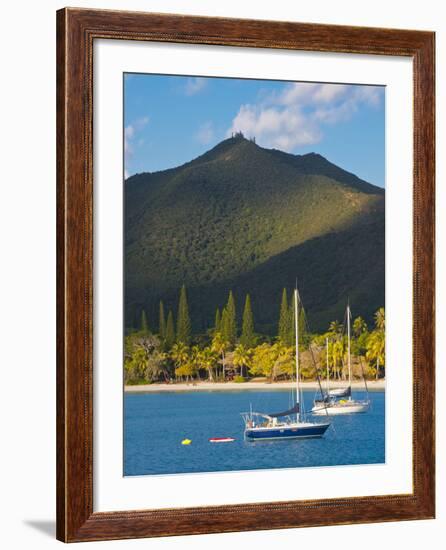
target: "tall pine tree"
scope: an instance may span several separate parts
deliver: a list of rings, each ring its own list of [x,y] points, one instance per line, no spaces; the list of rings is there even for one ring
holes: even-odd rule
[[[215,333],[220,332],[221,332],[221,317],[220,310],[218,307],[216,310],[215,318],[214,331]]]
[[[162,340],[164,340],[166,336],[166,323],[165,316],[164,305],[162,301],[160,301],[159,308],[159,335]]]
[[[175,342],[175,332],[173,314],[171,310],[169,310],[169,311],[166,324],[165,345],[167,349],[171,348]]]
[[[293,346],[295,342],[295,317],[294,296],[289,305],[288,328],[286,338],[284,343],[288,346]]]
[[[307,337],[306,339],[307,327],[305,312],[302,306],[300,306],[299,311],[298,329],[299,331],[299,340],[302,345],[306,344]]]
[[[242,324],[242,332],[240,342],[245,348],[251,348],[254,346],[255,342],[254,324],[251,303],[250,295],[248,293],[246,296]]]
[[[237,336],[237,332],[236,311],[235,302],[232,290],[229,293],[228,301],[225,310],[224,335],[227,342],[232,346],[235,344]]]
[[[143,308],[141,315],[141,332],[144,336],[145,335],[149,334],[149,329],[147,317],[145,310]]]
[[[186,289],[185,285],[183,285],[180,292],[177,321],[177,342],[189,345],[191,337],[191,324],[188,307]]]
[[[281,341],[286,345],[287,345],[289,339],[290,325],[290,314],[288,306],[287,292],[286,288],[283,288],[279,319],[278,328],[278,336]]]
[[[223,307],[221,315],[220,327],[220,331],[224,342],[228,342],[229,333],[228,326],[228,318],[227,311],[226,307]]]

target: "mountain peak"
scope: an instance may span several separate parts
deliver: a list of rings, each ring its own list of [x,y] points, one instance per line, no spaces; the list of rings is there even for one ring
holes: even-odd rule
[[[234,153],[242,154],[246,155],[248,152],[261,149],[257,144],[256,146],[255,137],[247,139],[241,132],[231,134],[233,135],[225,139],[203,154],[191,161],[188,165],[217,160],[228,160],[232,159]]]
[[[222,306],[229,290],[233,288],[239,305],[250,292],[256,311],[256,323],[265,333],[274,331],[277,320],[277,301],[284,287],[290,289],[297,275],[304,292],[312,326],[325,329],[329,321],[342,315],[346,294],[357,301],[357,314],[369,319],[383,302],[384,190],[367,183],[332,163],[316,152],[299,155],[262,147],[238,132],[194,160],[170,170],[135,177],[125,188],[126,222],[126,316],[139,318],[142,306],[154,314],[160,300],[175,311],[177,289],[186,283],[192,304],[191,314],[197,327],[204,331],[212,325],[216,308]]]
[[[235,147],[251,145],[256,145],[256,140],[255,136],[247,138],[242,132],[235,132],[237,133],[232,133],[231,137],[228,137],[216,145],[213,149],[219,148],[221,146],[231,147]]]
[[[232,138],[227,138],[234,141],[238,141],[240,142],[245,141],[249,141],[255,143],[255,137],[246,138],[242,131],[237,131],[239,132],[232,132],[231,137]]]

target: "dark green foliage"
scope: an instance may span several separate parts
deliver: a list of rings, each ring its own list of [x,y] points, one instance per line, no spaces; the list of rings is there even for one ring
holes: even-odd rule
[[[151,383],[155,381],[166,381],[172,374],[168,360],[162,348],[162,344],[157,336],[150,334],[133,333],[133,334],[126,336],[124,343],[124,374],[125,384],[142,384]]]
[[[175,342],[175,332],[173,314],[171,310],[169,310],[166,325],[165,346],[168,350],[172,347]]]
[[[281,341],[285,344],[288,342],[288,338],[290,329],[290,318],[288,306],[287,293],[286,288],[283,288],[280,309],[278,327],[278,336]]]
[[[162,340],[164,340],[166,336],[166,322],[165,318],[164,305],[162,301],[160,301],[159,308],[159,335]]]
[[[188,307],[186,289],[185,285],[183,285],[180,292],[177,321],[177,331],[176,336],[177,342],[189,345],[191,337],[191,323],[189,315],[189,311]]]
[[[228,340],[229,329],[228,328],[228,319],[227,310],[225,306],[222,310],[220,326],[220,330],[223,340],[223,341],[227,342]]]
[[[149,328],[147,317],[145,310],[142,310],[141,317],[141,325],[140,329],[141,334],[146,335],[148,335],[150,331]]]
[[[126,319],[139,318],[141,306],[152,312],[161,298],[168,309],[175,307],[178,289],[183,283],[187,285],[194,332],[204,332],[213,326],[216,308],[225,303],[228,292],[232,287],[236,302],[241,303],[250,292],[258,333],[277,334],[277,301],[283,288],[292,289],[297,276],[312,330],[324,330],[331,319],[342,318],[347,294],[357,315],[361,315],[372,326],[373,314],[384,302],[384,191],[359,179],[316,154],[292,155],[262,148],[240,136],[224,141],[202,156],[178,168],[150,174],[135,175],[127,180],[125,186],[125,243]]]
[[[248,293],[246,296],[244,309],[243,313],[242,328],[242,333],[240,338],[240,342],[244,347],[248,349],[254,347],[255,343],[254,323],[252,310],[251,305],[250,295]]]
[[[352,329],[353,327],[353,333],[356,337],[360,336],[363,332],[367,332],[369,330],[368,329],[367,325],[362,317],[358,316],[353,322]]]
[[[221,317],[220,310],[218,307],[216,310],[214,328],[214,333],[221,332]]]
[[[288,318],[288,330],[284,341],[285,345],[290,346],[294,345],[295,341],[295,315],[294,298],[294,294],[292,293],[289,307]]]
[[[285,346],[293,346],[295,343],[295,313],[294,288],[291,292],[290,297],[290,302],[288,307],[287,291],[284,287],[282,294],[282,297],[280,309],[278,337]],[[308,330],[305,312],[303,308],[299,306],[299,318],[298,323],[299,335],[299,339],[302,345],[307,335]]]
[[[305,310],[302,308],[300,308],[299,311],[298,327],[299,333],[299,338],[303,341],[307,333],[306,319]]]
[[[235,344],[237,336],[237,330],[236,311],[235,302],[232,290],[229,293],[228,301],[224,311],[222,326],[222,331],[224,339],[227,342],[232,346]]]
[[[369,332],[366,330],[359,335],[355,338],[352,339],[351,350],[353,354],[365,356],[367,351],[367,342],[369,338]]]

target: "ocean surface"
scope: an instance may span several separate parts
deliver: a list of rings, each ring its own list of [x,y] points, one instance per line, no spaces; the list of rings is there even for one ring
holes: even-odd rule
[[[242,390],[224,391],[126,393],[124,397],[124,476],[284,468],[381,463],[385,462],[385,391],[370,391],[371,407],[367,413],[330,417],[332,424],[322,439],[263,441],[253,442],[244,440],[244,427],[240,412],[250,411],[250,405],[257,412],[278,412],[292,404],[291,390]],[[310,409],[315,394],[314,390],[305,390],[304,395],[305,408]],[[234,442],[217,444],[208,442],[210,437],[234,437]],[[353,398],[365,399],[365,392],[353,391]],[[193,440],[190,445],[182,445],[181,441],[186,438]],[[314,419],[321,421],[326,419],[321,416]]]

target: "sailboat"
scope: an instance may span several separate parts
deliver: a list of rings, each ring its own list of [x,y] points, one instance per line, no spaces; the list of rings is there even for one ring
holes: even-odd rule
[[[326,351],[327,383],[326,390],[319,399],[314,399],[313,407],[311,411],[313,415],[328,414],[332,415],[337,414],[345,414],[364,413],[369,409],[370,403],[367,395],[367,400],[356,400],[352,398],[351,385],[352,372],[351,365],[351,352],[350,348],[351,336],[351,311],[348,303],[346,312],[347,320],[347,326],[348,348],[347,354],[349,385],[345,388],[329,389],[329,376],[328,353],[328,339],[326,339]]]
[[[298,321],[299,317],[298,312],[298,293],[296,288],[294,293],[295,317],[295,339],[296,351],[295,355],[296,375],[296,401],[293,407],[282,412],[265,414],[251,411],[242,415],[245,425],[244,435],[247,440],[264,440],[287,439],[316,438],[322,437],[330,425],[330,422],[323,422],[319,423],[306,421],[303,412],[303,402],[300,384],[299,361],[299,332]]]

